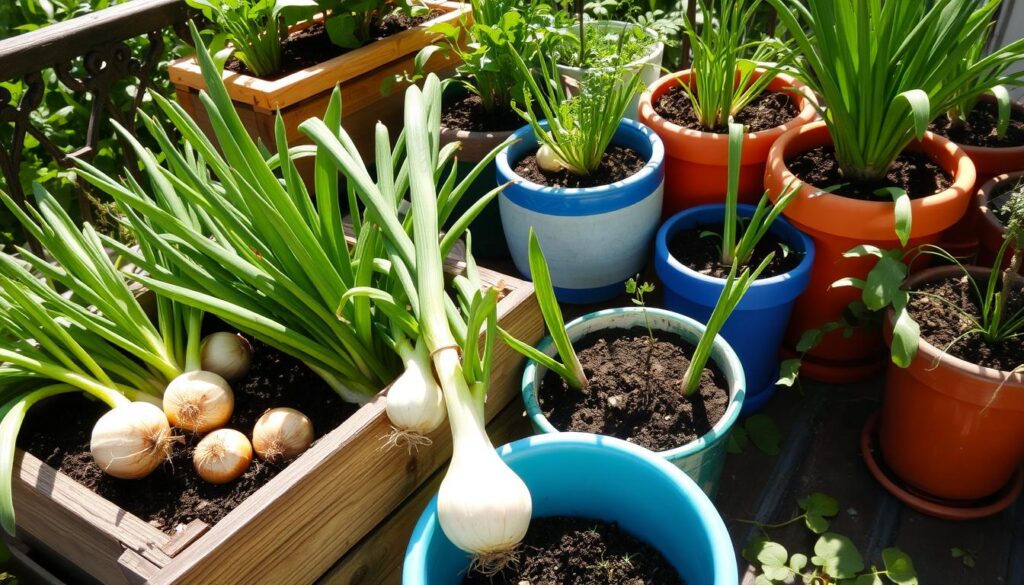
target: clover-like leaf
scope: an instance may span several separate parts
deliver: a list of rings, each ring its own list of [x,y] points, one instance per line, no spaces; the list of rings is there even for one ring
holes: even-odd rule
[[[775,384],[790,387],[794,385],[799,375],[801,364],[801,360],[796,358],[782,360],[780,366],[779,378]]]
[[[817,534],[821,534],[827,531],[830,523],[828,519],[837,515],[839,508],[837,500],[829,495],[818,492],[816,492],[798,501],[798,505],[805,513],[805,523],[810,530]]]
[[[805,554],[797,553],[791,556],[789,561],[789,565],[791,569],[795,572],[800,572],[807,566],[808,562],[808,558]]]
[[[853,584],[854,585],[884,585],[884,584],[880,576],[876,573],[872,573],[864,574],[857,577]]]
[[[780,452],[780,444],[782,435],[773,419],[763,414],[756,414],[747,419],[745,426],[751,440],[758,449],[767,455],[774,456]]]
[[[757,556],[757,560],[761,563],[762,570],[765,576],[774,581],[779,581],[788,579],[794,573],[787,564],[789,555],[785,547],[776,542],[766,541]]]
[[[814,565],[821,567],[826,574],[836,579],[854,579],[865,567],[863,558],[854,543],[847,537],[834,533],[825,533],[819,538],[814,547],[815,556],[810,559]]]
[[[749,541],[746,546],[742,549],[741,554],[744,559],[750,563],[753,564],[758,562],[758,556],[765,547],[767,543],[772,542],[766,537],[762,535],[754,538]]]
[[[885,568],[889,579],[898,585],[918,585],[918,581],[915,569],[912,561],[908,555],[897,548],[893,547],[883,550],[882,557]]]
[[[748,444],[749,440],[746,430],[742,427],[738,425],[733,427],[733,428],[729,435],[727,445],[727,452],[733,454],[741,454]]]

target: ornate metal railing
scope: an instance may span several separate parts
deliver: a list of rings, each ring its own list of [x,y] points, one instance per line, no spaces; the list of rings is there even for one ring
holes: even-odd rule
[[[90,162],[95,156],[102,137],[112,135],[111,119],[133,131],[143,95],[157,77],[156,66],[165,57],[164,28],[173,27],[181,31],[190,11],[182,0],[134,0],[116,6],[0,41],[0,81],[21,81],[24,90],[16,100],[6,88],[0,87],[0,125],[11,139],[0,142],[0,173],[8,191],[19,204],[25,204],[26,193],[19,177],[27,138],[34,139],[61,168],[69,168],[73,156]],[[43,72],[52,68],[58,81],[69,90],[86,97],[90,109],[87,130],[78,147],[71,149],[61,148],[32,121],[32,113],[41,106],[45,91]],[[83,185],[78,185],[80,207],[84,218],[92,217],[91,195]],[[148,37],[148,47],[143,55],[135,55],[126,41],[138,37]],[[132,149],[121,143],[119,154],[131,170],[137,167]],[[134,96],[119,95],[128,79],[133,79]]]

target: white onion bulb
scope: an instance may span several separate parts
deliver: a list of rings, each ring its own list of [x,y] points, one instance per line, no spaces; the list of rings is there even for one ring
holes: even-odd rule
[[[204,433],[224,426],[230,418],[234,407],[234,398],[232,390],[226,380],[213,372],[200,370],[185,373],[172,380],[165,390],[163,397],[163,409],[169,422],[176,427],[198,433]]]
[[[539,167],[544,170],[550,172],[556,172],[568,167],[548,145],[544,144],[539,147],[536,154],[536,160]]]
[[[414,349],[407,351],[400,350],[406,369],[392,384],[387,393],[386,412],[390,421],[397,431],[404,434],[423,437],[440,427],[446,419],[446,411],[442,390],[435,380],[429,354],[425,345],[421,341]]]
[[[169,458],[174,437],[165,415],[157,405],[144,402],[133,402],[115,408],[104,414],[94,426],[91,437],[90,450],[97,465],[109,475],[123,479],[139,479],[148,475]]]
[[[253,446],[258,456],[265,461],[272,462],[290,459],[299,455],[309,448],[314,439],[314,430],[311,421],[303,414],[295,409],[282,407],[269,410],[262,415],[256,423],[253,432]]]
[[[216,332],[204,338],[201,344],[201,369],[218,374],[226,380],[231,381],[241,379],[249,370],[253,351],[250,342],[241,335],[228,332]]]
[[[239,431],[232,429],[219,429],[204,437],[196,447],[193,454],[194,467],[199,476],[206,481],[215,484],[223,484],[234,480],[244,473],[251,463],[253,450],[247,438]]]

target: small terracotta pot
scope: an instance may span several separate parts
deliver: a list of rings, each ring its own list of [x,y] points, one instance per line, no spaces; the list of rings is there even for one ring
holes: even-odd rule
[[[700,205],[724,203],[727,188],[728,170],[728,135],[693,130],[676,125],[657,114],[653,106],[667,91],[679,83],[690,83],[691,69],[659,78],[641,95],[639,109],[640,121],[651,128],[662,138],[666,148],[666,184],[663,217],[668,217],[680,211]],[[796,99],[801,113],[785,124],[772,129],[747,134],[744,139],[739,186],[739,202],[756,204],[763,193],[763,178],[768,152],[774,142],[787,131],[813,121],[817,115],[814,106],[817,102],[809,89],[789,75],[780,74],[768,85],[768,91],[788,93]]]
[[[975,163],[978,185],[998,176],[1024,170],[1024,146],[1008,147],[1003,148],[971,146],[957,143]],[[983,255],[985,248],[979,248],[977,233],[979,229],[984,233],[986,232],[985,221],[975,207],[971,207],[958,223],[948,230],[943,236],[941,245],[950,253],[960,259],[970,260],[976,252]],[[1019,114],[1024,115],[1024,103],[1015,103],[1012,108]],[[983,265],[991,265],[994,253],[987,262],[980,254],[978,260]],[[985,95],[979,101],[993,101],[994,97]]]
[[[790,182],[799,187],[799,193],[783,213],[795,226],[813,239],[816,252],[809,288],[797,301],[786,337],[787,345],[792,349],[804,332],[830,322],[839,321],[848,304],[860,298],[861,291],[852,287],[832,288],[833,282],[846,277],[864,278],[876,262],[874,258],[843,258],[845,252],[861,244],[871,244],[886,249],[900,247],[895,231],[894,204],[886,201],[867,201],[844,197],[838,194],[819,194],[828,185],[816,186],[800,183],[787,166],[785,161],[800,153],[833,143],[827,126],[819,121],[789,131],[776,141],[770,151],[765,180],[772,201],[776,201]],[[947,139],[927,132],[924,138],[909,145],[907,150],[924,152],[953,177],[953,185],[943,192],[912,201],[912,230],[908,247],[937,242],[940,234],[962,216],[970,200],[975,178],[974,165],[963,151]],[[822,342],[805,356],[802,373],[811,379],[835,383],[850,382],[865,378],[885,365],[885,351],[879,331],[857,328],[852,336],[846,337],[838,330],[824,336]]]
[[[978,257],[978,265],[985,267],[992,266],[1003,242],[1005,227],[989,207],[990,200],[996,188],[1008,182],[1024,181],[1024,171],[1000,175],[989,180],[979,189],[976,198],[976,209],[980,218],[975,236],[979,244]],[[1011,259],[1008,254],[1003,258],[1002,268],[1008,267]]]
[[[922,340],[916,357],[908,368],[889,367],[879,430],[879,448],[887,467],[908,485],[934,498],[958,501],[978,500],[992,495],[1008,484],[1024,458],[1024,374],[1013,374],[979,366],[951,356]],[[922,271],[908,279],[907,288],[914,289],[925,283],[963,274],[959,268],[946,266]],[[975,278],[986,279],[990,270],[974,267],[969,271]],[[886,341],[891,343],[891,325],[895,317],[891,310],[887,313]]]

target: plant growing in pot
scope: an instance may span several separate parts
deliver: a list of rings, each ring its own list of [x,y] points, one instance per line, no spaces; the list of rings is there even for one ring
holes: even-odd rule
[[[874,475],[898,498],[922,512],[953,519],[971,519],[993,514],[1012,504],[1024,485],[1019,466],[1024,458],[1024,280],[1018,272],[1024,263],[1024,194],[1016,194],[1007,204],[1009,216],[1004,242],[992,268],[964,267],[943,249],[927,245],[920,252],[937,256],[953,265],[924,270],[903,281],[908,270],[901,250],[883,251],[865,246],[851,252],[877,258],[878,266],[866,282],[850,282],[863,290],[864,303],[874,309],[887,308],[885,333],[892,352],[881,415],[866,425],[862,441],[863,453]],[[1000,268],[1003,255],[1010,257],[1009,267]]]
[[[611,298],[621,290],[622,283],[644,265],[660,214],[663,178],[663,146],[656,134],[634,121],[621,119],[630,101],[641,85],[638,77],[624,82],[616,69],[590,69],[570,99],[552,60],[540,59],[540,85],[519,54],[510,50],[524,85],[525,109],[519,112],[530,123],[512,136],[517,142],[501,152],[496,160],[498,184],[510,184],[499,197],[501,217],[512,258],[521,274],[530,274],[528,243],[530,230],[534,230],[549,249],[558,297],[565,302],[588,303]]]
[[[537,432],[580,431],[614,436],[644,446],[685,471],[708,495],[715,495],[725,455],[728,432],[739,416],[745,397],[746,382],[743,367],[732,348],[718,333],[757,278],[775,258],[773,251],[755,268],[742,268],[734,261],[706,326],[675,312],[641,306],[597,311],[564,325],[551,282],[551,278],[537,237],[531,237],[531,264],[538,301],[550,336],[536,348],[503,334],[504,341],[530,359],[522,377],[523,400]]]
[[[722,202],[728,182],[729,151],[727,133],[730,118],[746,125],[750,132],[745,136],[739,184],[739,202],[754,204],[763,192],[764,167],[770,147],[784,132],[811,122],[815,117],[816,98],[805,86],[780,70],[778,62],[785,57],[779,41],[751,39],[752,22],[762,4],[761,0],[699,0],[700,15],[704,23],[717,22],[717,26],[701,26],[684,17],[683,24],[693,53],[692,68],[665,76],[649,85],[640,100],[640,120],[659,134],[666,146],[666,193],[664,217],[696,205]]]
[[[1005,240],[1007,222],[1010,218],[1008,202],[1010,198],[1024,190],[1024,171],[997,176],[987,181],[978,191],[976,203],[981,213],[977,235],[979,248],[978,259],[980,265],[992,266]],[[1011,258],[1004,254],[1002,268],[1007,268]]]
[[[845,309],[858,298],[853,291],[831,286],[840,277],[864,278],[872,266],[866,259],[845,257],[845,251],[866,242],[884,249],[936,242],[943,231],[959,221],[967,207],[976,177],[973,164],[964,152],[949,141],[926,131],[929,121],[963,99],[961,81],[972,79],[978,70],[1017,59],[1015,48],[1002,48],[963,70],[958,65],[974,48],[974,38],[985,33],[995,1],[980,6],[970,0],[942,0],[934,3],[888,2],[879,6],[858,0],[808,0],[806,10],[787,0],[768,0],[778,11],[780,21],[794,38],[794,63],[801,79],[820,95],[829,108],[818,108],[823,120],[788,132],[776,141],[770,152],[764,184],[775,201],[796,176],[800,191],[784,215],[815,241],[816,257],[808,290],[798,301],[787,337],[787,347],[794,348],[803,332],[842,319]],[[837,382],[861,379],[884,365],[884,348],[875,328],[863,322],[849,336],[836,330],[825,335],[820,344],[806,355],[804,370],[813,379]],[[822,188],[839,186],[832,193],[822,194]]]
[[[774,260],[754,283],[723,328],[721,334],[735,351],[743,366],[748,389],[741,414],[750,414],[762,408],[774,393],[779,375],[778,351],[795,301],[807,286],[814,257],[812,241],[779,216],[797,193],[792,189],[771,207],[766,194],[756,206],[738,205],[738,185],[745,130],[741,124],[729,123],[730,154],[729,167],[730,172],[725,205],[699,206],[676,214],[661,227],[656,238],[655,269],[665,288],[665,307],[705,323],[713,311],[734,261],[741,267],[757,266],[767,254],[775,254]]]

